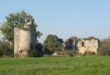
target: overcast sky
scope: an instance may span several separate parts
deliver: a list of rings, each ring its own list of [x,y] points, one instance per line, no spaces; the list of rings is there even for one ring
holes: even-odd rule
[[[64,39],[64,40],[72,36],[77,36],[82,38],[85,37],[94,36],[100,38],[105,38],[110,37],[110,0],[0,0],[0,23],[3,23],[5,20],[5,16],[6,16],[10,13],[15,13],[19,11],[24,9],[25,11],[29,13],[33,16],[34,16],[35,21],[38,25],[38,30],[42,32],[43,34],[43,36],[39,39],[42,43],[48,34],[52,34],[59,35],[57,36]]]

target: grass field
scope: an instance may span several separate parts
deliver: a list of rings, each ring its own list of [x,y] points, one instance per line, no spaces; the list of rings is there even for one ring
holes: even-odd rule
[[[34,58],[28,58],[22,59],[6,58],[0,58],[0,75],[110,75],[110,57],[108,56],[103,57],[101,56],[87,56],[85,57],[50,57]]]

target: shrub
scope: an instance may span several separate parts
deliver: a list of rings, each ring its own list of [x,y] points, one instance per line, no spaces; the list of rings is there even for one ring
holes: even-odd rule
[[[102,42],[99,48],[98,49],[98,55],[100,55],[105,56],[105,55],[109,56],[110,54],[110,39],[106,39],[103,41]]]
[[[13,48],[12,44],[8,43],[10,42],[4,41],[0,41],[0,57],[5,56],[11,56],[12,58],[13,54]]]
[[[35,50],[32,50],[29,52],[29,56],[32,57],[42,57],[44,52],[43,51],[43,45],[41,43],[37,42],[36,43]]]
[[[32,57],[42,57],[43,55],[43,51],[39,50],[33,50],[29,52],[29,56]]]

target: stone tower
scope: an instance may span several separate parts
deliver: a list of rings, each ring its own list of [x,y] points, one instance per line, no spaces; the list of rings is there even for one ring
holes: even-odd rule
[[[34,20],[30,20],[30,21],[25,24],[24,23],[24,28],[22,29],[15,27],[14,30],[14,57],[17,58],[17,57],[19,58],[22,57],[20,58],[24,57],[28,57],[28,54],[29,50],[35,49],[35,45],[36,37],[35,32],[36,34],[36,29],[34,25]]]

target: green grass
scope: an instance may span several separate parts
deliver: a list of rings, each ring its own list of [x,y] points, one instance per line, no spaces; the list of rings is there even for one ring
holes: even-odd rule
[[[34,58],[28,58],[22,59],[6,58],[0,58],[0,75],[110,75],[110,57],[108,56],[102,57],[104,56],[87,56],[85,57],[50,57]]]

